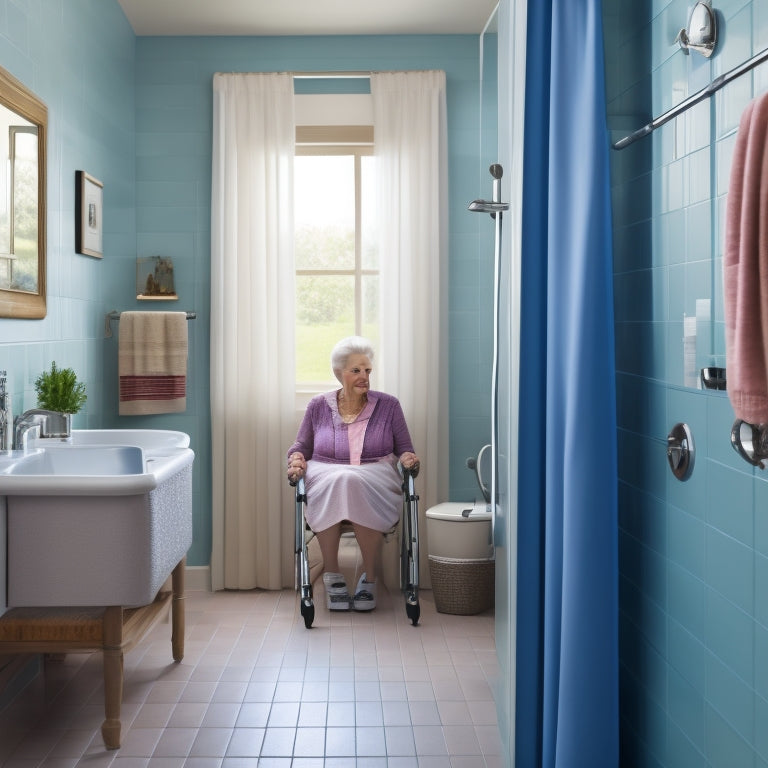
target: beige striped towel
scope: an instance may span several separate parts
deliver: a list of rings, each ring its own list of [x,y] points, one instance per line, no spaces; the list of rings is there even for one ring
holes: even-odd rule
[[[188,349],[186,312],[145,312],[122,312],[120,316],[118,358],[119,394],[119,415],[138,415],[181,412],[186,410],[186,380]]]

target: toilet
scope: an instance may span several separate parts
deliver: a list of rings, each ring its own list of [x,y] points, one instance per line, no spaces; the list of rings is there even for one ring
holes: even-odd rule
[[[488,475],[487,464],[490,459],[490,446],[484,446],[476,459],[469,459],[466,464],[476,472],[483,499],[472,502],[443,502],[427,509],[426,514],[429,568],[437,612],[455,614],[475,614],[493,607],[495,570],[490,495],[483,478]]]
[[[435,557],[480,560],[493,559],[493,549],[490,506],[483,500],[472,503],[448,502],[435,505],[426,511],[429,554]]]

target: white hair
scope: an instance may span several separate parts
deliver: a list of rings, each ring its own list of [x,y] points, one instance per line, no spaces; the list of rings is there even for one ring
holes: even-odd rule
[[[374,356],[374,351],[370,341],[364,337],[358,336],[351,336],[340,340],[334,347],[331,353],[331,366],[334,374],[338,381],[342,381],[341,373],[347,363],[348,358],[354,354],[366,355],[372,363]]]

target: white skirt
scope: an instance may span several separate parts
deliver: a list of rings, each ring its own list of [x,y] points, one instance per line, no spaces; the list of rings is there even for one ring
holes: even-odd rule
[[[401,477],[397,467],[397,457],[393,454],[376,462],[354,465],[319,462],[311,460],[307,462],[306,481],[307,504],[305,513],[307,522],[313,531],[322,531],[342,521],[349,521],[383,532],[389,531],[400,518],[402,503]]]

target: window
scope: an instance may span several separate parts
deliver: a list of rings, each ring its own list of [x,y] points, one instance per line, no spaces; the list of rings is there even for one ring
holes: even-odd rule
[[[322,391],[335,382],[329,366],[329,352],[335,342],[345,336],[355,334],[367,336],[376,345],[378,338],[378,256],[376,248],[374,165],[371,126],[330,126],[297,128],[294,186],[296,289],[296,381],[298,389],[305,392]]]
[[[4,197],[0,201],[0,289],[35,293],[38,289],[38,206],[37,202],[38,186],[38,167],[37,162],[38,142],[37,127],[30,125],[11,125],[8,129],[8,159],[4,171],[7,175]]]

